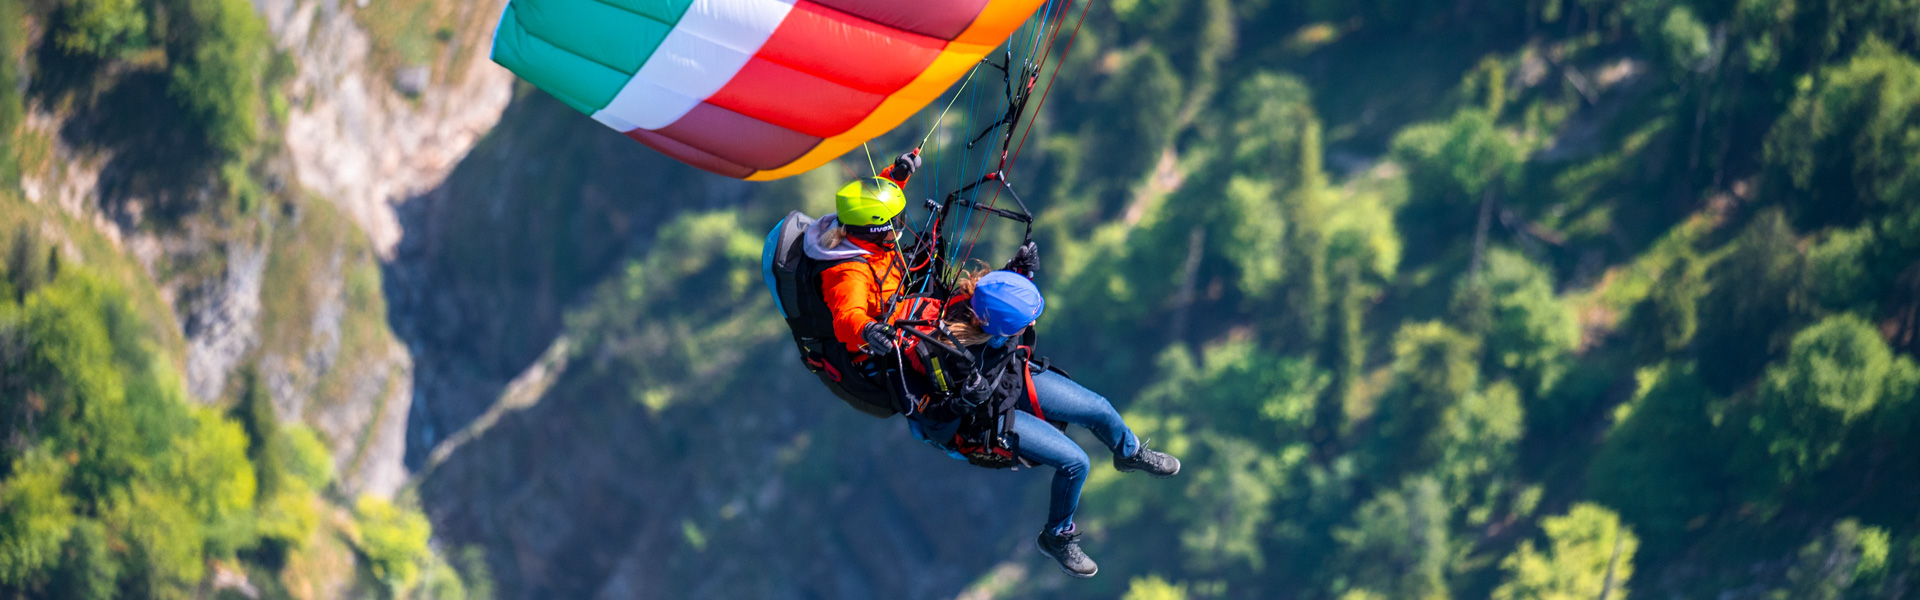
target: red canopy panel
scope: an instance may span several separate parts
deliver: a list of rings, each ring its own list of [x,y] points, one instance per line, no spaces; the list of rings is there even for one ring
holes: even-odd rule
[[[787,67],[816,76],[868,93],[890,95],[911,82],[935,60],[947,44],[946,40],[890,29],[809,0],[800,0],[756,55]]]
[[[952,40],[970,26],[987,4],[989,0],[954,0],[935,2],[907,0],[818,0],[822,4],[882,25],[898,28],[944,40]]]

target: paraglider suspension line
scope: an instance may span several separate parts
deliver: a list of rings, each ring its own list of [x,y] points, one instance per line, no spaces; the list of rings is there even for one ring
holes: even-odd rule
[[[977,179],[947,194],[942,201],[928,200],[929,222],[923,231],[914,233],[916,244],[932,244],[932,251],[917,265],[898,265],[909,272],[931,267],[921,287],[924,293],[934,278],[946,279],[957,275],[957,269],[964,267],[980,234],[978,228],[969,235],[964,230],[952,249],[944,248],[941,232],[947,225],[952,208],[957,205],[966,207],[969,215],[975,210],[1020,222],[1024,226],[1023,243],[1032,241],[1033,215],[1006,176],[1006,168],[1019,153],[1014,141],[1021,117],[1025,115],[1038,79],[1051,59],[1060,24],[1075,4],[1069,0],[1054,14],[1051,2],[1042,19],[1053,21],[1054,27],[1041,26],[1045,33],[1036,32],[1035,41],[1045,37],[1040,61],[1022,60],[1016,69],[1012,43],[1008,44],[999,63],[984,58],[981,63],[1001,72],[1006,109],[1000,118],[985,125],[964,147],[971,150],[998,131],[1001,145],[996,166]],[[978,63],[924,137],[922,147],[927,142],[979,70]],[[993,195],[984,205],[973,192],[987,183],[997,183]],[[1070,51],[1090,4],[1085,5],[1061,56]],[[890,314],[909,293],[904,285],[889,301],[886,314]],[[1018,212],[997,207],[997,201],[1003,191],[1019,206]],[[1057,63],[1039,104],[1043,104],[1059,71]],[[952,298],[951,286],[938,286],[942,302]],[[961,261],[953,262],[944,260],[950,250],[961,252]],[[1021,148],[1034,127],[1030,122],[1018,141]]]

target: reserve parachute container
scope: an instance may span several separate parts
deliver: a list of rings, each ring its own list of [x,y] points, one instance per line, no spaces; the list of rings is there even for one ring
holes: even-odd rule
[[[897,126],[937,98],[1026,22],[1043,0],[509,0],[495,32],[490,58],[568,105],[662,153],[707,171],[748,180],[772,180],[804,172],[834,159]]]

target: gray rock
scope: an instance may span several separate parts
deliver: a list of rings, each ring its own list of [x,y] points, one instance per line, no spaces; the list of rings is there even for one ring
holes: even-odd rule
[[[394,82],[395,90],[410,97],[418,97],[423,94],[430,82],[431,76],[431,71],[429,67],[422,65],[402,67],[396,71]]]
[[[261,309],[260,293],[268,255],[265,248],[236,245],[229,249],[227,269],[224,277],[204,290],[187,314],[183,325],[188,344],[187,383],[190,394],[200,402],[213,402],[224,392],[229,374],[257,344],[256,321]]]

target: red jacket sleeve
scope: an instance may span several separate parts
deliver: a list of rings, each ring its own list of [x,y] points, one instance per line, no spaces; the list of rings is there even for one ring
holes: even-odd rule
[[[855,259],[830,267],[821,274],[821,282],[827,306],[832,314],[833,328],[836,339],[845,344],[851,352],[860,352],[864,342],[861,332],[867,323],[876,321],[874,316],[880,308],[873,305],[875,283],[865,261]]]

